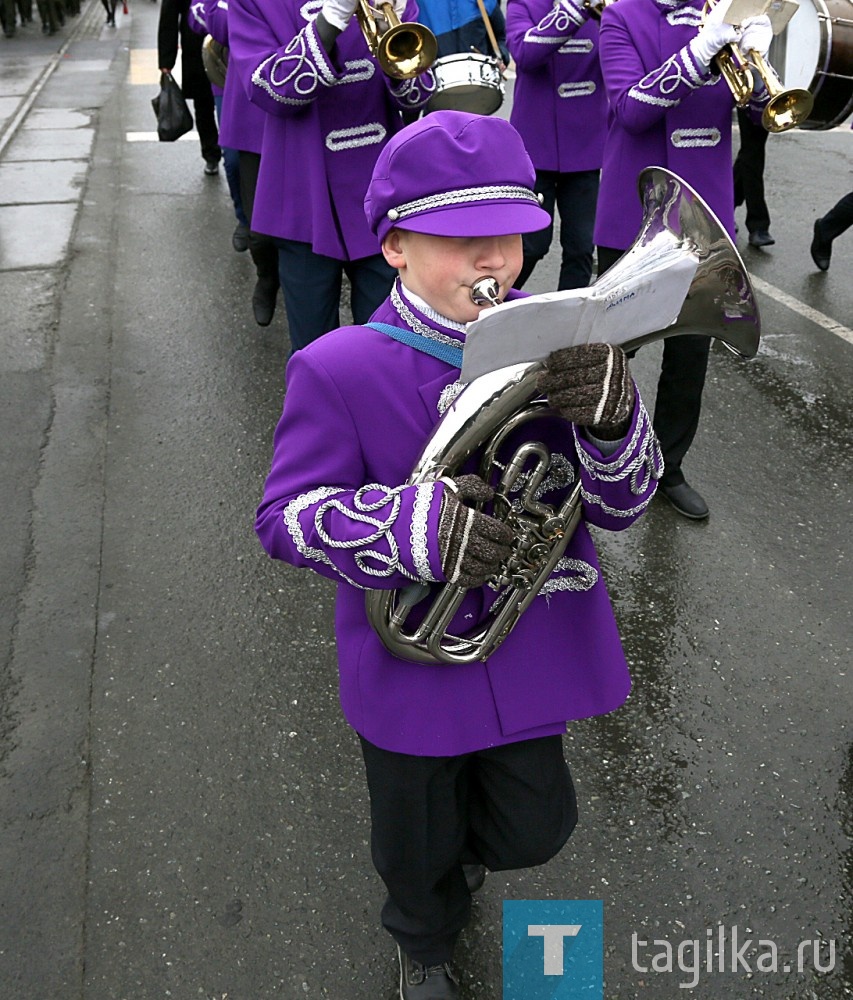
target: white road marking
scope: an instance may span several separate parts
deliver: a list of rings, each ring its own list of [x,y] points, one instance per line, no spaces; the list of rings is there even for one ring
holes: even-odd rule
[[[853,330],[837,322],[825,314],[809,306],[773,285],[754,275],[750,275],[751,281],[757,290],[802,316],[811,322],[853,344]]]

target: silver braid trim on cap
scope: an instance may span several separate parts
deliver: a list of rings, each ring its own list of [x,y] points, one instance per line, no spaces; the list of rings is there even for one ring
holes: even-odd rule
[[[388,209],[387,216],[393,222],[401,221],[408,217],[439,208],[448,207],[473,202],[497,200],[529,202],[538,206],[539,202],[536,194],[530,189],[521,185],[490,185],[478,187],[467,188],[434,194]]]

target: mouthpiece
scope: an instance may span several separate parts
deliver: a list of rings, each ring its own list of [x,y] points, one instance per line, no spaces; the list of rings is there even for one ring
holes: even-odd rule
[[[474,304],[481,306],[496,306],[503,302],[499,296],[500,290],[500,286],[497,280],[491,276],[486,276],[475,281],[472,286],[471,291],[471,298]]]

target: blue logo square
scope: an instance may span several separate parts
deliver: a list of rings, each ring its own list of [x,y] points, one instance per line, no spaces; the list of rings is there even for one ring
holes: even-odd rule
[[[503,902],[503,1000],[603,1000],[603,900],[508,900]]]

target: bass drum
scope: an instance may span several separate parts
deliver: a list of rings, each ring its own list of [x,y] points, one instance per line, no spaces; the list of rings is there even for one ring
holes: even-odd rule
[[[804,129],[826,130],[842,124],[853,112],[853,0],[800,0],[799,7],[784,31],[773,39],[768,59],[779,74],[786,88],[800,87],[809,90],[814,97],[814,107],[808,119],[799,126]]]
[[[427,104],[427,111],[454,110],[483,115],[493,114],[501,105],[504,95],[504,84],[499,65],[495,58],[476,53],[460,53],[439,58],[430,66],[436,80],[436,91]]]

